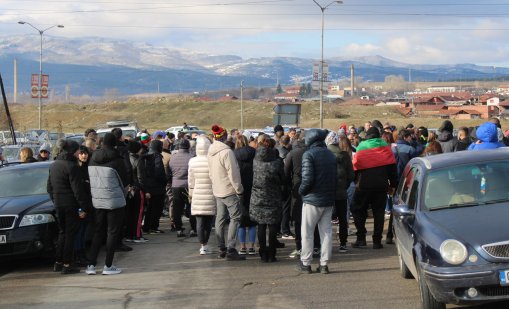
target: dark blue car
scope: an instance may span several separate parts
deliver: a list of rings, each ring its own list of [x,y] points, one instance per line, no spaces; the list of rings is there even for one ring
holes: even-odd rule
[[[49,256],[53,254],[58,233],[53,203],[50,199],[46,189],[49,167],[53,161],[36,163],[18,164],[0,167],[0,259],[9,259],[13,258],[45,255]]]
[[[412,159],[406,166],[394,199],[394,227],[401,274],[404,278],[416,278],[419,284],[423,308],[445,308],[445,304],[479,304],[509,299],[509,149],[502,148],[497,150],[477,151],[466,151]]]

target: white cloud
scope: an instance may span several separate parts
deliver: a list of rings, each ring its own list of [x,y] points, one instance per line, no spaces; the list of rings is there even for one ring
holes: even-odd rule
[[[72,38],[94,36],[137,41],[180,48],[185,48],[218,54],[237,54],[244,57],[297,56],[320,55],[320,43],[321,11],[311,0],[242,2],[237,0],[210,0],[198,2],[162,0],[54,1],[25,1],[3,0],[0,4],[0,23],[5,34],[35,34],[35,30],[17,24],[17,20],[24,20],[42,28],[57,23],[65,25],[65,29],[53,29],[47,34]],[[479,5],[479,1],[469,0],[449,4],[433,3],[423,0],[410,1],[406,0],[373,0],[367,1],[345,0],[343,5],[332,5],[325,11],[326,43],[326,54],[331,54],[330,50],[340,50],[344,56],[359,56],[379,54],[393,59],[412,63],[435,62],[506,62],[509,57],[509,48],[505,39],[506,31],[485,29],[509,29],[509,21],[492,14],[504,14],[509,8],[501,4]],[[328,1],[316,0],[324,4]]]

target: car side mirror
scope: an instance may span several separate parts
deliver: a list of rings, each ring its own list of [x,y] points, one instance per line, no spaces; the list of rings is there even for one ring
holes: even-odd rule
[[[393,207],[393,211],[395,216],[404,217],[411,217],[415,215],[415,211],[414,209],[410,209],[408,205],[406,204],[401,204],[399,205],[394,205]]]

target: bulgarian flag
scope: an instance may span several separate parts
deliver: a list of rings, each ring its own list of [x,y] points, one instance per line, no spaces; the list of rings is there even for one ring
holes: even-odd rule
[[[356,153],[353,159],[353,164],[354,170],[362,170],[377,167],[388,165],[397,163],[391,148],[385,141],[380,138],[373,138],[361,142],[356,149]]]

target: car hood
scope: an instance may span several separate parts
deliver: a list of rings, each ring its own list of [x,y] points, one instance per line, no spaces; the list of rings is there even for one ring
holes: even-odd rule
[[[15,197],[8,197],[0,198],[0,215],[16,215],[25,214],[32,211],[36,209],[39,210],[36,212],[52,212],[53,208],[52,202],[47,194],[43,194],[39,195],[35,195]]]
[[[484,255],[480,246],[487,244],[505,241],[509,241],[509,230],[506,228],[509,215],[509,203],[499,203],[501,204],[485,205],[471,207],[437,210],[424,213],[425,217],[429,220],[429,226],[436,226],[446,233],[445,237],[457,239],[467,245],[469,245],[480,253]]]

